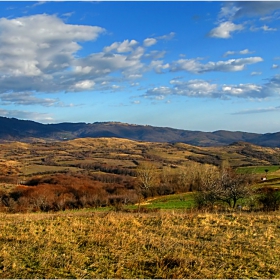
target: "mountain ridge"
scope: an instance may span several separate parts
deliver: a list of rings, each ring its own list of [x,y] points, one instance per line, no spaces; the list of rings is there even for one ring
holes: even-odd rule
[[[21,120],[14,118],[0,117],[0,139],[3,141],[22,141],[30,142],[30,138],[41,138],[47,140],[61,140],[81,138],[113,137],[130,139],[132,140],[154,142],[166,142],[173,143],[180,142],[196,146],[225,146],[239,141],[267,147],[280,147],[280,132],[260,134],[256,133],[237,131],[218,130],[213,132],[194,131],[167,127],[159,127],[148,125],[141,125],[116,122],[98,122],[90,123],[80,122],[76,123],[66,122],[55,124],[44,124],[29,120]]]

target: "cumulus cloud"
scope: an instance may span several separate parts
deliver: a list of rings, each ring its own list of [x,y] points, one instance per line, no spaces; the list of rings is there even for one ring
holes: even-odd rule
[[[195,79],[193,80],[185,81],[181,79],[174,79],[170,81],[170,86],[163,86],[152,88],[147,90],[144,96],[156,98],[156,96],[165,96],[175,95],[191,97],[217,98],[228,99],[232,97],[243,98],[258,99],[262,99],[273,96],[280,96],[280,75],[276,75],[266,83],[262,85],[252,84],[253,83],[232,85],[230,84],[219,85],[208,81]]]
[[[233,2],[229,1],[225,1],[222,5],[217,21],[218,26],[210,31],[208,35],[215,38],[223,38],[225,39],[230,38],[232,33],[238,31],[242,30],[250,24],[254,24],[258,20],[262,21],[267,20],[273,21],[274,20],[278,20],[279,17],[278,12],[280,9],[280,5],[278,1],[237,1]],[[256,27],[253,25],[250,27],[250,31],[259,31],[261,30],[265,32],[277,31],[277,28],[269,27],[268,25],[264,25],[260,27]],[[253,18],[250,23],[248,20],[243,23],[235,24],[234,21],[241,20],[244,16]],[[258,17],[258,19],[257,19],[253,17]]]
[[[0,73],[9,76],[28,76],[49,75],[54,72],[60,71],[70,66],[74,56],[73,56],[81,47],[77,42],[93,40],[97,38],[101,33],[105,31],[103,28],[92,26],[82,26],[66,24],[61,20],[55,16],[45,15],[44,14],[8,20],[10,19],[0,18],[0,54],[1,62]]]
[[[95,90],[112,90],[110,83],[141,78],[144,72],[153,69],[158,73],[162,69],[166,69],[166,65],[157,61],[165,56],[165,51],[158,51],[154,50],[146,54],[146,48],[155,44],[160,39],[149,38],[145,39],[142,46],[135,40],[128,40],[113,43],[109,46],[103,48],[101,52],[92,53],[81,58],[78,53],[82,46],[82,42],[95,40],[106,30],[96,26],[75,25],[67,24],[57,17],[44,14],[11,19],[0,18],[0,95],[7,94],[2,98],[7,100],[9,93],[30,92],[36,93],[44,92],[48,93]],[[40,104],[51,104],[51,100],[47,101],[38,100],[33,96],[33,102]],[[175,35],[170,32],[165,39]],[[145,65],[141,60],[151,60]],[[114,73],[119,73],[117,77]],[[31,101],[31,96],[27,99]]]
[[[245,69],[246,65],[257,63],[262,61],[264,60],[260,57],[248,57],[250,58],[232,59],[226,61],[210,62],[209,62],[205,64],[200,63],[198,59],[181,59],[177,61],[171,63],[170,67],[170,71],[174,72],[181,71],[185,71],[193,73],[202,73],[214,71],[225,72],[230,72],[241,71]]]
[[[161,74],[165,71],[164,70],[168,69],[170,65],[168,63],[164,64],[164,62],[160,60],[154,60],[150,63],[149,67],[155,71],[156,73]]]
[[[264,97],[263,87],[258,85],[252,84],[241,84],[237,85],[226,85],[222,86],[221,93],[223,95],[237,97],[251,97],[255,98],[266,97],[265,95]]]
[[[93,82],[95,81],[87,80],[83,80],[85,81],[81,81],[75,84],[74,87],[76,89],[79,91],[80,90],[88,90],[92,89],[95,83]]]
[[[218,38],[222,38],[226,39],[231,37],[231,33],[234,32],[239,31],[244,29],[243,25],[241,24],[234,24],[233,22],[227,21],[226,22],[222,22],[219,26],[211,30],[208,35],[210,37]]]
[[[74,71],[84,74],[89,73],[91,69],[86,66],[82,67],[77,64],[76,54],[81,48],[80,42],[94,40],[106,30],[96,26],[71,25],[66,24],[60,19],[55,16],[43,14],[12,19],[0,18],[0,93],[4,93],[8,91],[21,92],[29,91],[40,92],[55,92],[68,90],[79,82],[80,77],[74,78]],[[71,71],[74,66],[75,70]]]
[[[161,97],[169,95],[193,96],[203,96],[205,97],[213,95],[216,91],[217,89],[217,85],[215,84],[210,84],[209,82],[201,80],[197,80],[183,81],[175,79],[170,81],[170,84],[174,87],[168,87],[164,86],[160,87],[156,87],[152,89],[147,90],[145,96],[152,97],[160,96]]]
[[[132,41],[126,40],[122,42],[116,42],[107,47],[106,46],[103,50],[104,52],[108,52],[115,51],[119,53],[124,53],[131,52],[138,44],[139,43],[135,40],[130,40]]]

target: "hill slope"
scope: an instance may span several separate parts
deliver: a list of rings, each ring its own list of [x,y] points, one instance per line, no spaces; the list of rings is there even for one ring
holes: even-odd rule
[[[140,141],[159,142],[166,142],[173,143],[180,142],[198,146],[222,146],[231,144],[240,141],[247,142],[261,146],[274,147],[280,147],[280,132],[263,134],[243,132],[238,131],[234,132],[222,130],[213,132],[192,131],[165,127],[156,127],[145,125],[137,125],[115,122],[97,122],[88,124],[86,123],[70,123],[48,124],[43,124],[32,121],[20,120],[13,118],[0,117],[0,140],[25,141],[29,141],[33,138],[40,138],[52,140],[57,140],[83,138],[89,137],[93,138],[102,137],[112,137],[123,138]]]

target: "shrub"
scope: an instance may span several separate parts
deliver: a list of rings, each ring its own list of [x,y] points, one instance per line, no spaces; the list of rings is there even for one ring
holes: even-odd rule
[[[262,206],[264,211],[275,211],[279,209],[280,207],[280,191],[276,190],[272,188],[263,188],[259,197],[259,202]]]

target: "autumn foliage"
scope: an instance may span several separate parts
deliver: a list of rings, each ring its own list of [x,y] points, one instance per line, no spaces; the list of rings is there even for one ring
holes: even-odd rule
[[[11,211],[56,211],[70,209],[74,209],[90,207],[96,207],[113,205],[117,203],[134,203],[136,200],[136,195],[133,189],[133,180],[130,178],[111,178],[111,183],[106,183],[95,179],[85,175],[71,174],[58,174],[56,175],[52,175],[40,177],[33,177],[23,185],[18,186],[10,192],[6,194],[3,190],[0,194],[0,203],[2,210],[5,209]]]

